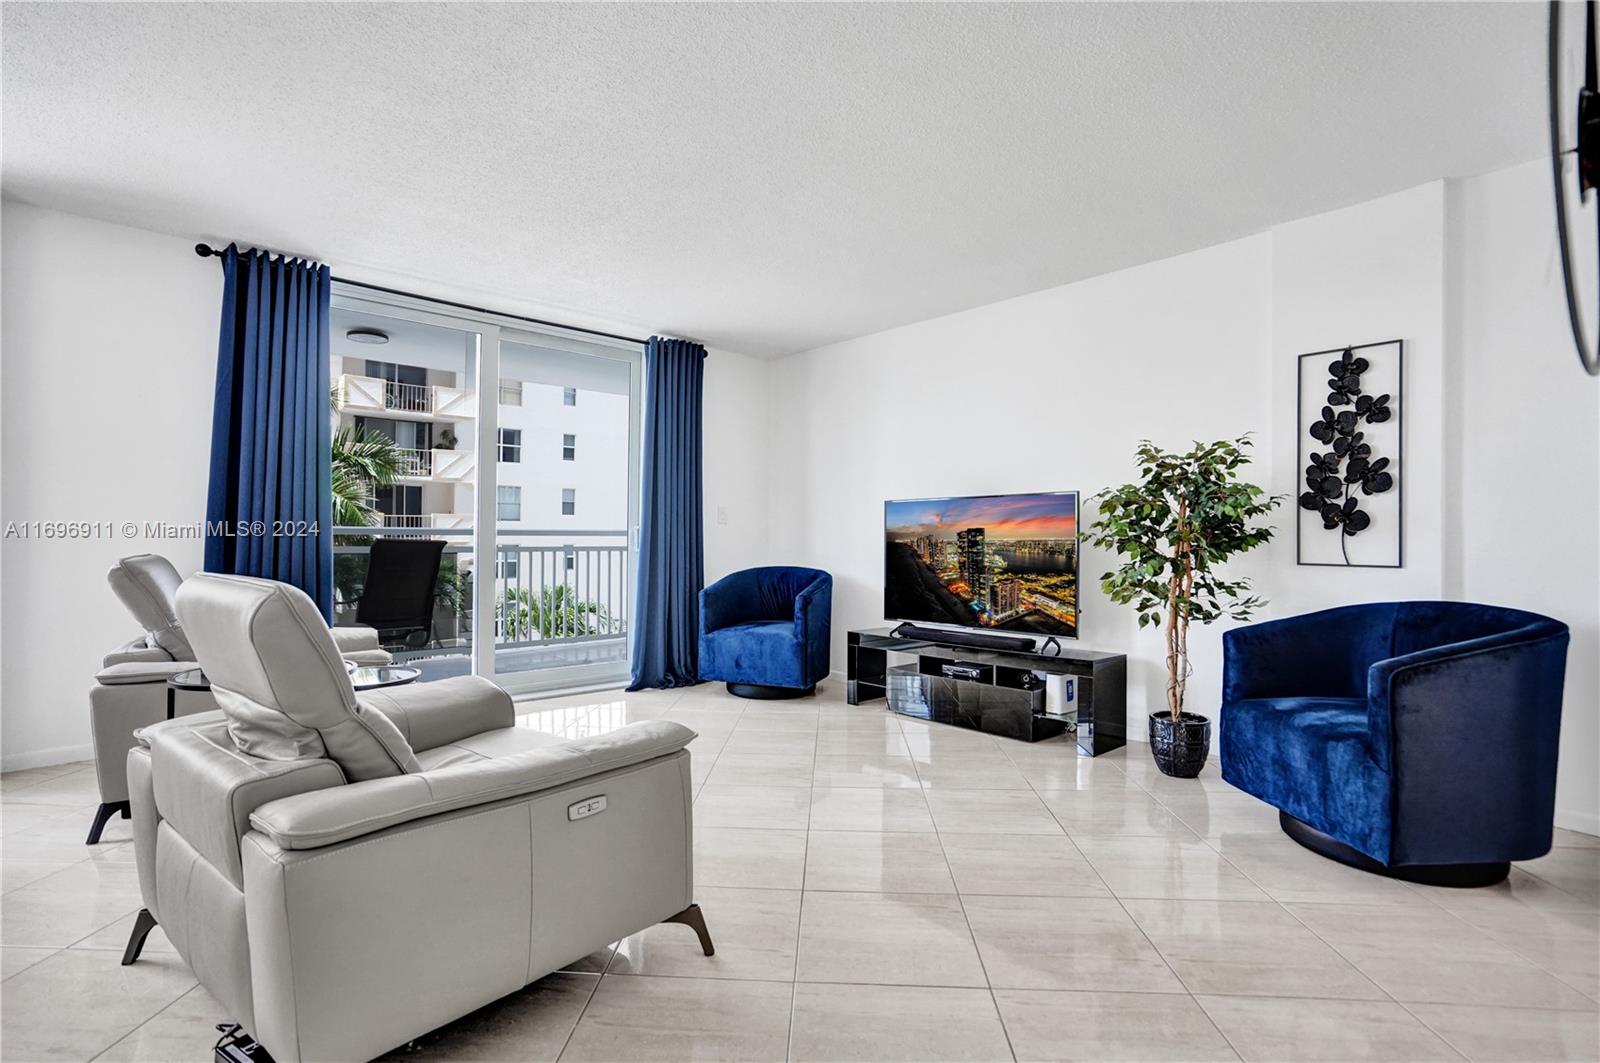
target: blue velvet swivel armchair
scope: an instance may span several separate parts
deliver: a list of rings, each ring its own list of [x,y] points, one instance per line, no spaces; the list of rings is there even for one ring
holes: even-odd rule
[[[1372,872],[1435,885],[1489,885],[1507,876],[1510,862],[1542,856],[1551,846],[1557,756],[1568,629],[1559,621],[1517,610],[1454,601],[1358,604],[1241,628],[1225,633],[1221,747],[1222,778],[1279,809],[1281,826],[1293,839],[1323,855]]]
[[[830,657],[831,576],[826,572],[804,567],[765,567],[737,571],[706,587],[700,594],[699,672],[702,679],[725,681],[730,692],[743,697],[773,699],[808,695],[828,673]]]

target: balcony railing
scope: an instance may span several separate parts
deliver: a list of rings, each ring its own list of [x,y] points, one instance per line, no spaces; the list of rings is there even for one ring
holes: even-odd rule
[[[450,420],[469,419],[475,417],[475,398],[470,390],[442,385],[404,383],[354,374],[340,374],[335,389],[335,405],[339,412],[396,416],[406,419],[433,420]]]
[[[407,448],[396,448],[400,475],[404,476],[425,478],[431,477],[433,468],[432,451]]]
[[[390,530],[403,529],[444,530],[469,528],[471,519],[470,514],[452,513],[430,513],[426,514],[381,514],[382,525]]]
[[[475,467],[475,455],[469,450],[396,448],[399,459],[399,477],[409,479],[422,479],[445,483],[460,483],[470,481]]]
[[[390,649],[400,659],[458,658],[440,675],[469,671],[474,633],[471,611],[475,581],[483,575],[493,579],[493,630],[497,674],[527,672],[550,667],[622,660],[632,608],[632,571],[626,531],[562,531],[522,528],[497,528],[493,571],[485,572],[473,556],[471,527],[428,526],[422,521],[465,515],[433,514],[419,516],[390,516],[378,527],[340,527],[335,529],[336,623],[355,623],[372,536],[416,537],[420,532],[446,540],[435,598],[433,632],[423,645],[397,644]]]
[[[496,642],[498,646],[534,646],[625,637],[632,590],[626,532],[606,533],[614,542],[556,545],[517,540],[518,536],[564,536],[563,532],[511,531],[497,531],[496,564]]]

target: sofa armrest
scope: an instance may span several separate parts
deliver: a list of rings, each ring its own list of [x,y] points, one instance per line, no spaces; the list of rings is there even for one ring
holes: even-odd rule
[[[95,677],[97,683],[107,686],[155,683],[164,684],[171,676],[199,667],[195,661],[174,662],[169,656],[160,660],[146,661],[131,661],[114,664],[102,668]]]
[[[1377,662],[1370,669],[1368,719],[1372,757],[1390,772],[1394,829],[1390,857],[1392,863],[1490,862],[1533,859],[1548,852],[1551,842],[1565,666],[1569,637],[1565,626],[1552,622]]]
[[[796,636],[800,641],[807,679],[812,683],[825,679],[829,671],[831,646],[831,576],[824,574],[817,577],[796,596],[794,610]]]
[[[109,667],[121,664],[138,663],[171,662],[173,658],[166,650],[148,645],[144,636],[139,636],[104,656],[102,662],[103,667]]]
[[[368,625],[335,626],[329,629],[334,642],[341,655],[359,651],[381,649],[378,631]]]
[[[263,760],[240,752],[233,742],[221,712],[214,712],[152,725],[138,732],[139,743],[148,747],[156,815],[167,822],[220,873],[242,888],[242,869],[238,840],[248,830],[250,814],[257,806],[290,795],[329,788],[344,789],[344,774],[334,761],[318,758],[284,761]]]
[[[1462,642],[1434,647],[1372,663],[1367,678],[1368,724],[1373,757],[1385,770],[1393,767],[1399,746],[1435,745],[1447,741],[1461,746],[1447,761],[1479,787],[1486,781],[1480,773],[1465,770],[1466,762],[1478,759],[1466,747],[1500,748],[1492,736],[1504,721],[1514,725],[1506,740],[1521,745],[1535,733],[1558,728],[1569,633],[1564,625],[1549,621]]]
[[[429,750],[485,731],[511,727],[516,722],[512,697],[489,680],[476,676],[459,676],[432,682],[380,689],[357,693],[357,701],[366,707],[380,712],[395,724],[414,751]]]
[[[251,818],[252,826],[286,850],[322,848],[426,817],[548,789],[675,753],[696,737],[692,730],[670,721],[656,720],[632,724],[605,735],[495,759],[359,783],[271,802],[256,809]]]

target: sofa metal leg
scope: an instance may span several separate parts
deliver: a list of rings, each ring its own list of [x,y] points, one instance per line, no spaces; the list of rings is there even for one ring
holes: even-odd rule
[[[142,908],[138,914],[121,962],[123,966],[131,965],[139,958],[149,933],[158,925],[156,920],[148,910]]]
[[[98,844],[104,827],[114,814],[120,813],[123,819],[131,818],[131,803],[127,801],[104,803],[100,804],[89,832],[85,844],[90,845]]]
[[[666,923],[677,923],[689,926],[696,932],[705,956],[714,956],[714,947],[705,922],[700,906],[696,903],[662,921]]]

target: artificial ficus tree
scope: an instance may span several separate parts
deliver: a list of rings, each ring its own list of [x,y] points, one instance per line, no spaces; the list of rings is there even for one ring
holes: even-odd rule
[[[1140,481],[1103,490],[1093,497],[1098,505],[1098,517],[1086,536],[1089,543],[1113,550],[1125,559],[1120,567],[1103,575],[1100,586],[1114,603],[1135,605],[1140,627],[1163,626],[1166,642],[1167,706],[1175,722],[1181,717],[1190,673],[1187,638],[1190,623],[1206,624],[1221,618],[1247,619],[1265,600],[1251,593],[1249,579],[1225,579],[1218,570],[1225,561],[1271,540],[1273,528],[1256,523],[1282,501],[1240,478],[1240,469],[1249,463],[1249,434],[1236,439],[1195,445],[1185,453],[1169,453],[1144,440],[1136,450]]]

